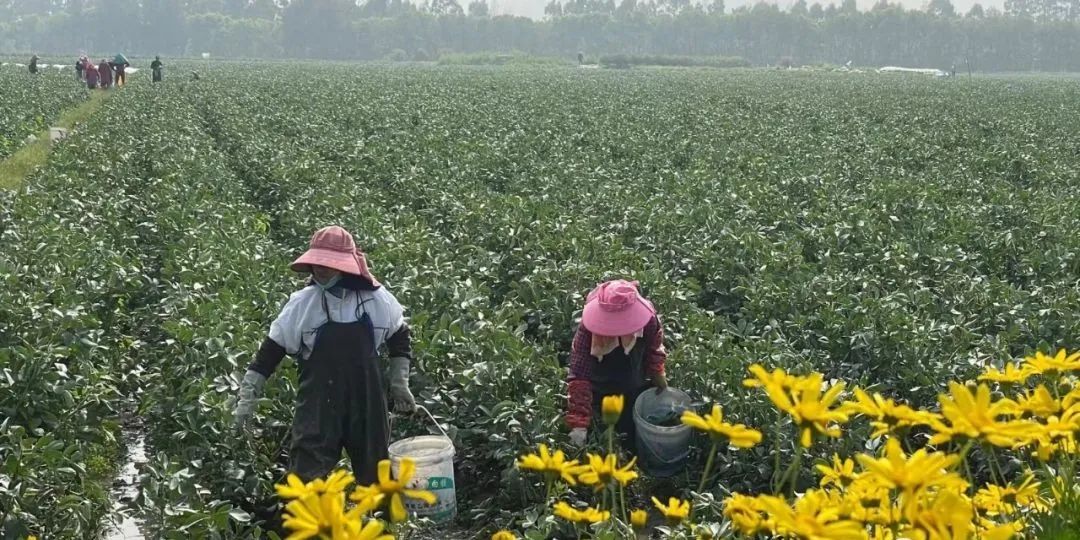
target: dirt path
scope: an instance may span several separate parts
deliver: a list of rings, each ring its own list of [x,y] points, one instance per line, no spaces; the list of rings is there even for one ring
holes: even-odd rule
[[[125,413],[122,431],[122,438],[125,450],[121,466],[110,488],[111,514],[106,524],[103,539],[108,540],[143,540],[144,536],[140,529],[140,524],[135,515],[133,504],[139,493],[139,473],[147,460],[144,429],[139,419],[134,413]]]

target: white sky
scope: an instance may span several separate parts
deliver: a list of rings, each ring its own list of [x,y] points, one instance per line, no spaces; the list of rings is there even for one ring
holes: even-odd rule
[[[494,14],[509,14],[539,18],[543,16],[543,9],[549,0],[488,0]],[[965,13],[977,0],[952,0],[958,12]],[[926,0],[898,0],[906,9],[920,9],[926,4]],[[726,0],[725,4],[729,9],[752,3],[756,0]],[[985,8],[993,6],[1001,9],[1005,0],[987,0],[978,2]],[[869,9],[877,0],[858,0],[859,9]],[[796,0],[773,0],[784,8]],[[807,0],[809,5],[813,4],[815,0]],[[831,3],[827,1],[820,1],[824,5]],[[462,3],[467,5],[467,1]]]

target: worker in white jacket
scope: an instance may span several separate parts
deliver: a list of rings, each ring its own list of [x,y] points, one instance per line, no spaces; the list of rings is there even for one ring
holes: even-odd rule
[[[413,412],[417,406],[408,385],[411,355],[410,330],[403,316],[403,309],[394,296],[371,275],[364,254],[358,250],[351,235],[342,227],[330,226],[315,232],[305,253],[290,265],[293,271],[310,273],[312,278],[308,286],[292,294],[275,321],[243,379],[233,419],[241,427],[250,420],[266,381],[286,354],[297,359],[299,384],[289,457],[291,470],[306,481],[326,476],[337,465],[343,448],[350,457],[356,477],[362,483],[375,483],[378,462],[388,456],[389,433],[387,398],[378,359],[380,348],[385,347],[390,358],[388,373],[389,393],[397,412]]]

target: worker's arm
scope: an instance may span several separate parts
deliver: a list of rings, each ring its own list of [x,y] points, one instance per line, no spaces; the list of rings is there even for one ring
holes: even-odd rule
[[[257,373],[261,375],[265,378],[269,378],[273,373],[286,355],[286,350],[271,338],[267,335],[256,354],[254,359],[248,367],[248,371]]]
[[[233,413],[235,425],[243,427],[253,414],[262,395],[267,379],[276,369],[286,354],[298,354],[300,349],[301,335],[298,321],[293,320],[298,316],[296,306],[299,293],[294,293],[273,322],[269,333],[260,347],[241,382],[239,396]]]
[[[387,320],[393,322],[389,325],[391,334],[386,340],[387,352],[390,356],[390,365],[387,373],[390,386],[390,398],[396,413],[413,413],[416,409],[416,398],[408,387],[409,369],[413,356],[413,343],[411,343],[411,331],[405,321],[405,310],[390,291],[385,287],[380,287],[375,294],[376,299],[381,300]]]
[[[571,350],[569,362],[568,391],[568,407],[565,419],[568,426],[572,429],[587,429],[592,418],[592,386],[591,377],[596,361],[590,354],[592,334],[581,325],[575,334]]]

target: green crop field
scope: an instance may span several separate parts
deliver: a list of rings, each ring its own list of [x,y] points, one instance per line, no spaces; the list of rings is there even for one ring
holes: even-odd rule
[[[122,425],[145,434],[149,456],[133,506],[149,538],[260,538],[286,465],[284,444],[293,410],[295,375],[291,360],[271,379],[249,435],[236,433],[230,408],[244,370],[288,295],[303,284],[287,267],[318,227],[338,223],[353,232],[379,277],[408,309],[414,340],[413,392],[448,430],[456,446],[460,537],[524,527],[525,515],[537,515],[534,479],[515,468],[515,457],[545,441],[566,447],[564,363],[586,293],[602,279],[635,278],[662,315],[671,385],[724,407],[724,416],[763,430],[766,441],[750,450],[721,451],[711,493],[761,493],[793,455],[794,431],[781,429],[766,395],[742,385],[752,363],[841,380],[920,407],[934,407],[949,380],[973,380],[985,367],[1060,347],[1075,348],[1080,329],[1080,89],[1075,80],[1047,78],[938,79],[889,75],[707,70],[625,70],[229,64],[200,69],[197,83],[178,74],[157,87],[137,78],[64,142],[18,192],[0,192],[0,527],[12,537],[93,538],[111,513],[107,486],[123,454]],[[0,117],[21,119],[0,129],[0,157],[71,95],[74,81],[51,76],[13,94],[27,75],[0,69]],[[811,447],[802,463],[869,449],[865,423],[852,423],[843,436]],[[696,487],[708,444],[697,442],[689,471],[664,489]],[[394,438],[424,433],[432,427],[414,419],[395,423]],[[800,491],[817,484],[817,472],[806,466],[794,479]],[[632,497],[647,500],[646,483]]]
[[[0,159],[7,157],[22,145],[30,135],[39,135],[50,126],[50,122],[56,119],[63,109],[86,97],[87,89],[76,82],[72,71],[62,72],[52,68],[45,69],[36,76],[31,76],[25,67],[20,67],[6,61],[0,67]]]

